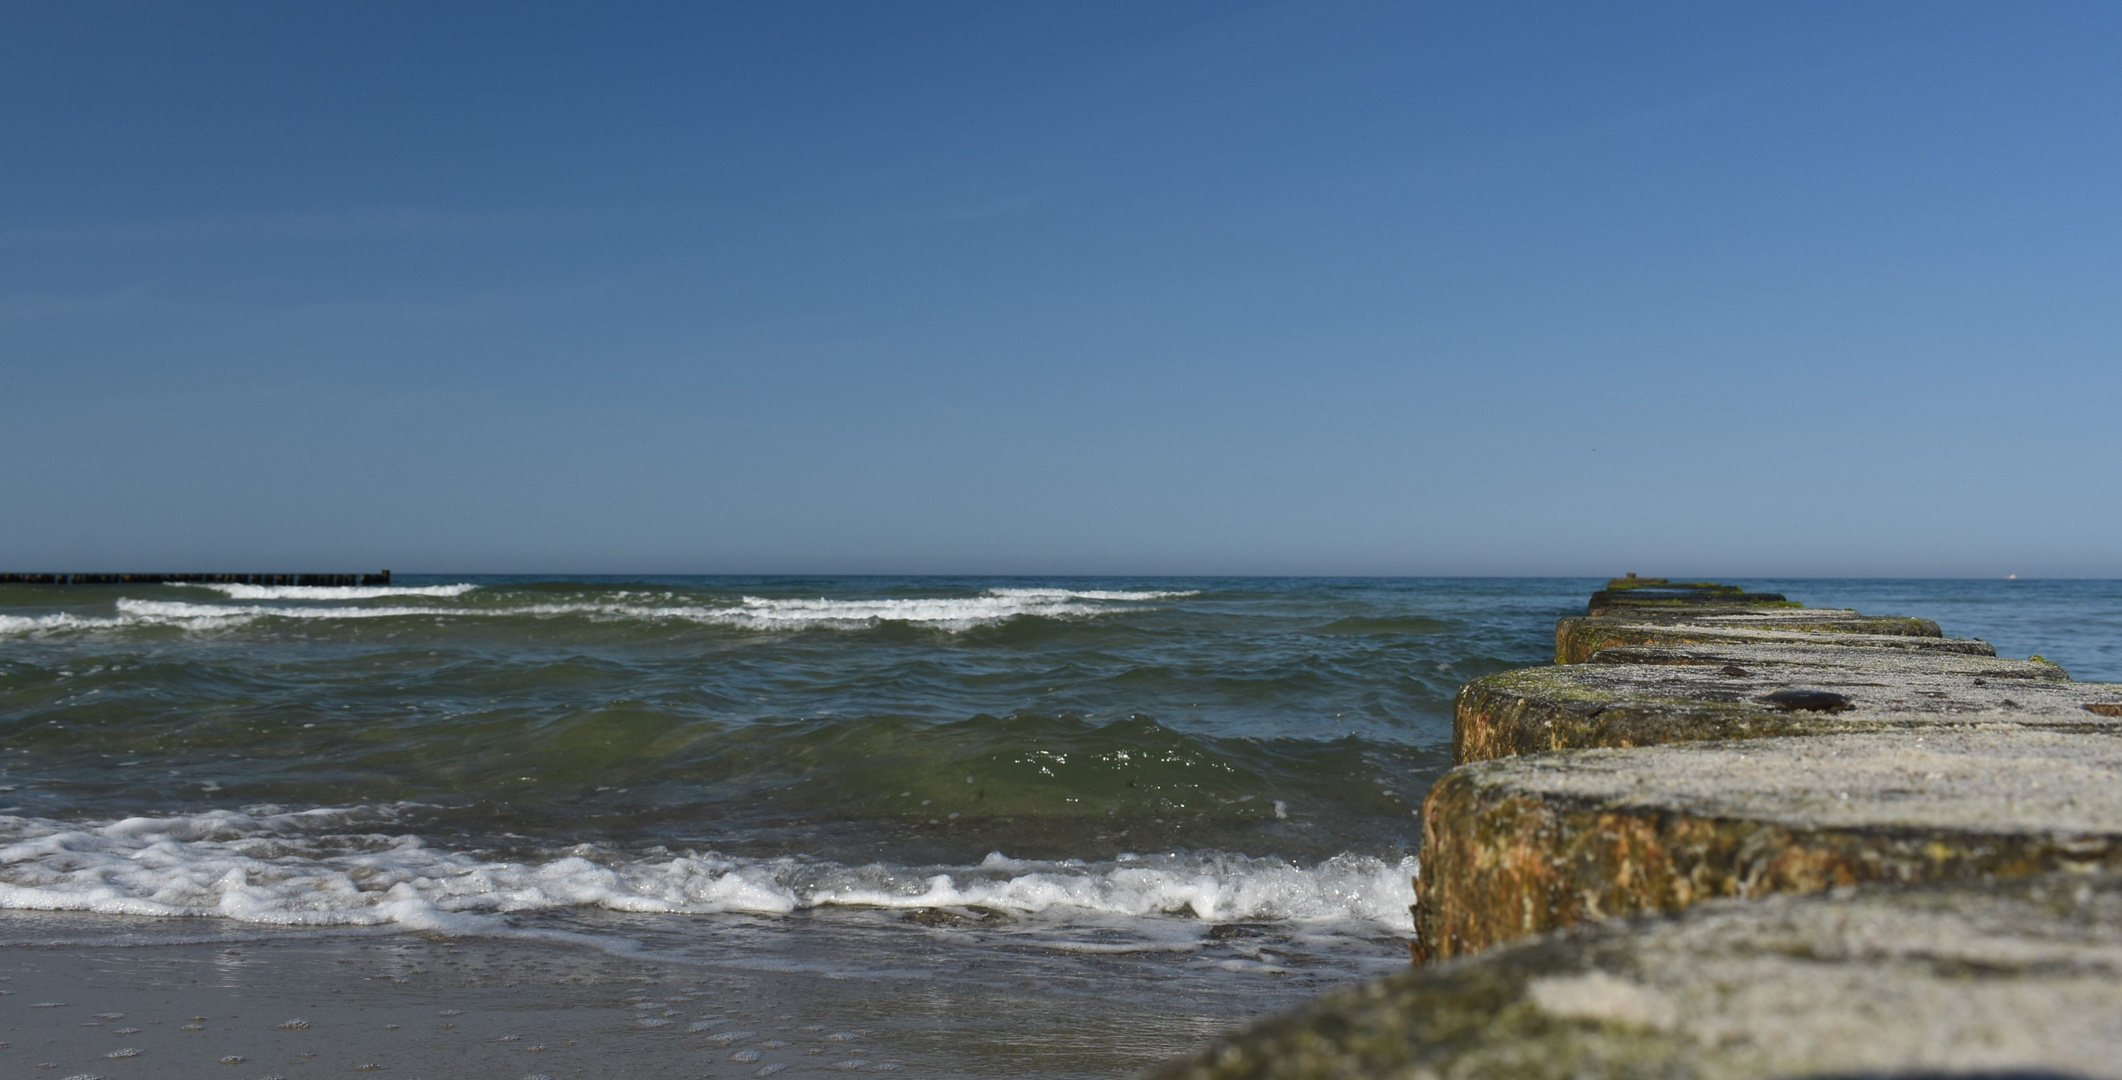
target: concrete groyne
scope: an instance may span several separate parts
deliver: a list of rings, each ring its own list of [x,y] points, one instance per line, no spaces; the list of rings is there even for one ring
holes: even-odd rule
[[[0,573],[0,584],[65,585],[199,584],[228,584],[313,587],[388,586],[391,582],[391,571],[386,569],[378,573],[336,574],[286,573]]]
[[[2122,1076],[2122,742],[2122,686],[2078,682],[2042,658],[2001,659],[1985,641],[1949,638],[1926,619],[1801,607],[1780,596],[1709,582],[1676,583],[1630,576],[1593,595],[1584,616],[1557,625],[1557,665],[1488,675],[1464,686],[1455,704],[1454,766],[1425,799],[1413,970],[1263,1022],[1160,1074],[1169,1078],[1310,1077],[1842,1076],[1958,1072]]]

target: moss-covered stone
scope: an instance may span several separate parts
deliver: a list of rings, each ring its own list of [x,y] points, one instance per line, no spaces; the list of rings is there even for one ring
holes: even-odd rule
[[[1583,664],[1512,670],[1485,676],[1463,686],[1455,702],[1453,747],[1455,764],[1565,749],[1644,746],[1693,741],[1985,725],[2055,730],[2112,731],[2121,727],[2094,705],[2112,704],[2122,710],[2122,686],[2071,682],[2046,665],[1984,657],[1874,649],[1840,649],[1847,662],[1836,666],[1663,664]],[[1775,696],[1792,690],[1828,694],[1825,709]],[[1982,671],[1964,669],[1987,662]]]
[[[1738,591],[1738,587],[1723,583],[1702,581],[1692,582],[1672,582],[1665,578],[1643,578],[1632,574],[1624,578],[1609,579],[1605,587],[1609,591],[1637,589],[1669,589]]]
[[[1662,578],[1632,578],[1610,579],[1605,588],[1594,593],[1587,604],[1587,614],[1591,616],[1647,611],[1668,614],[1674,613],[1743,612],[1798,608],[1803,606],[1777,593],[1754,593],[1735,585],[1715,582],[1672,582]]]
[[[1619,592],[1630,591],[1648,593],[1674,592],[1685,593],[1711,593],[1730,594],[1744,592],[1743,587],[1727,583],[1706,581],[1673,581],[1663,578],[1630,577],[1610,579],[1602,592]]]
[[[1833,894],[1704,905],[1675,918],[1613,920],[1349,988],[1225,1038],[1194,1058],[1156,1072],[1157,1080],[1320,1080],[1361,1077],[1397,1080],[1551,1080],[1636,1077],[1762,1080],[1773,1077],[1967,1074],[2114,1076],[2122,1068],[2122,882],[2107,876],[2061,875],[1912,889],[1850,889]]]
[[[1625,618],[1564,618],[1556,625],[1556,663],[1585,664],[1598,650],[1615,646],[1760,643],[1851,645],[1891,648],[1927,649],[1995,656],[1994,647],[1980,640],[1943,638],[1935,621],[1895,616],[1862,616],[1855,613],[1807,610],[1784,614],[1738,613],[1700,615],[1685,619],[1653,619],[1637,613]]]
[[[1569,751],[1486,761],[1454,769],[1434,786],[1423,807],[1422,879],[1416,913],[1419,944],[1433,958],[1456,956],[1577,922],[1645,912],[1677,910],[1709,899],[1803,892],[1868,881],[1967,880],[2065,870],[2122,870],[2122,736],[2004,725]]]

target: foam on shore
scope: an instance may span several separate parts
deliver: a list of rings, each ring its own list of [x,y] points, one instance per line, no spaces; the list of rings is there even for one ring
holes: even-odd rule
[[[474,934],[497,929],[496,915],[576,907],[647,913],[700,914],[732,912],[773,915],[824,907],[922,908],[975,906],[1029,915],[1237,921],[1358,922],[1397,932],[1409,929],[1414,860],[1341,855],[1307,867],[1281,859],[1212,852],[1131,855],[1104,862],[1016,860],[996,852],[975,866],[850,865],[802,858],[747,859],[695,852],[624,855],[583,845],[531,860],[497,859],[431,846],[417,836],[387,832],[389,811],[353,807],[287,813],[218,811],[186,816],[76,822],[0,816],[0,908],[152,916],[215,916],[251,923],[294,926],[394,925],[432,932]]]

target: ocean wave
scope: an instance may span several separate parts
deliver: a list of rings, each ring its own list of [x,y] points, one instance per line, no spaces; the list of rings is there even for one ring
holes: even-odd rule
[[[60,631],[104,629],[128,625],[138,621],[121,616],[87,616],[64,612],[33,616],[0,615],[0,636],[7,636]]]
[[[276,586],[217,583],[181,583],[186,587],[204,588],[220,592],[233,599],[252,600],[352,600],[399,596],[457,597],[478,588],[477,584],[465,583],[429,586]]]
[[[440,933],[491,933],[508,913],[587,907],[638,913],[778,915],[831,906],[900,909],[975,906],[1027,914],[1116,916],[1207,921],[1358,922],[1407,931],[1415,861],[1343,854],[1308,867],[1280,859],[1216,852],[1129,856],[1102,862],[1016,860],[997,853],[972,866],[855,866],[800,858],[742,859],[693,852],[625,857],[585,846],[532,861],[491,860],[430,846],[417,836],[388,833],[389,811],[357,807],[288,813],[215,811],[194,815],[84,823],[0,816],[0,908],[156,917],[217,916],[250,923],[295,926],[391,925]]]
[[[0,615],[0,635],[142,626],[220,629],[269,618],[297,620],[354,620],[420,617],[479,618],[582,616],[604,620],[681,621],[753,630],[788,631],[816,629],[857,630],[895,623],[958,632],[1022,617],[1079,618],[1132,609],[1120,605],[1190,595],[1183,592],[1040,589],[995,589],[977,596],[922,598],[785,598],[745,596],[730,604],[679,603],[670,593],[657,598],[625,593],[612,600],[510,603],[503,599],[481,605],[339,605],[233,604],[118,598],[112,616],[61,613],[31,616]],[[361,599],[384,596],[457,597],[477,586],[453,585],[402,589],[214,585],[233,599]]]
[[[448,616],[509,614],[509,609],[489,610],[432,606],[374,606],[344,607],[235,605],[121,598],[114,604],[120,616],[139,623],[180,626],[222,626],[269,617],[306,620],[368,619],[419,616]]]
[[[1057,617],[1090,616],[1115,609],[1097,601],[1153,599],[1153,594],[1093,594],[1059,590],[997,590],[971,597],[862,599],[742,597],[739,607],[717,611],[718,621],[761,629],[862,628],[892,621],[948,630],[966,630],[1022,616]]]
[[[1077,599],[1123,601],[1148,601],[1183,598],[1200,595],[1200,590],[1081,590],[1041,587],[996,588],[986,591],[989,596],[1049,599]]]
[[[0,615],[0,636],[149,627],[170,627],[188,630],[224,629],[268,617],[300,619],[348,619],[401,617],[411,615],[440,615],[489,614],[471,609],[393,607],[291,607],[243,606],[120,598],[115,602],[116,614],[105,616],[62,612],[31,616]]]

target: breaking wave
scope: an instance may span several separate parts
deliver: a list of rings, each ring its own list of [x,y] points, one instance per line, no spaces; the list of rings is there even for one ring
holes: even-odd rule
[[[1190,594],[1177,592],[1040,589],[991,589],[981,596],[938,598],[842,599],[812,599],[743,597],[738,607],[714,611],[714,621],[763,629],[862,628],[890,621],[950,630],[965,630],[1021,616],[1058,617],[1090,616],[1115,610],[1110,602],[1137,602],[1167,599]]]
[[[161,625],[189,630],[220,629],[264,619],[309,620],[356,620],[425,617],[442,619],[581,616],[599,620],[679,621],[747,629],[781,631],[816,629],[858,630],[894,623],[958,632],[1022,617],[1081,618],[1130,609],[1139,603],[1194,595],[1184,591],[997,588],[975,596],[920,598],[836,599],[743,596],[726,603],[682,602],[676,594],[622,593],[607,600],[446,605],[373,605],[231,604],[119,598],[112,615],[65,612],[37,615],[0,615],[0,635]],[[470,584],[404,588],[211,585],[234,600],[356,600],[392,596],[456,598],[478,587]]]
[[[389,925],[445,933],[481,933],[499,929],[506,914],[586,906],[627,912],[784,914],[823,907],[921,908],[975,906],[1023,914],[1118,916],[1213,921],[1361,922],[1396,931],[1408,931],[1415,861],[1342,854],[1308,867],[1282,859],[1213,852],[1126,856],[1103,862],[1017,860],[995,853],[969,866],[847,865],[801,858],[743,859],[693,852],[625,857],[584,845],[530,861],[493,860],[430,846],[416,836],[387,833],[390,811],[358,807],[285,813],[225,811],[91,823],[0,816],[0,908],[151,916],[216,916],[250,923],[293,926]]]
[[[355,600],[394,596],[457,597],[478,588],[477,584],[465,583],[429,586],[277,586],[213,583],[184,583],[184,587],[211,589],[235,599],[252,600]]]

